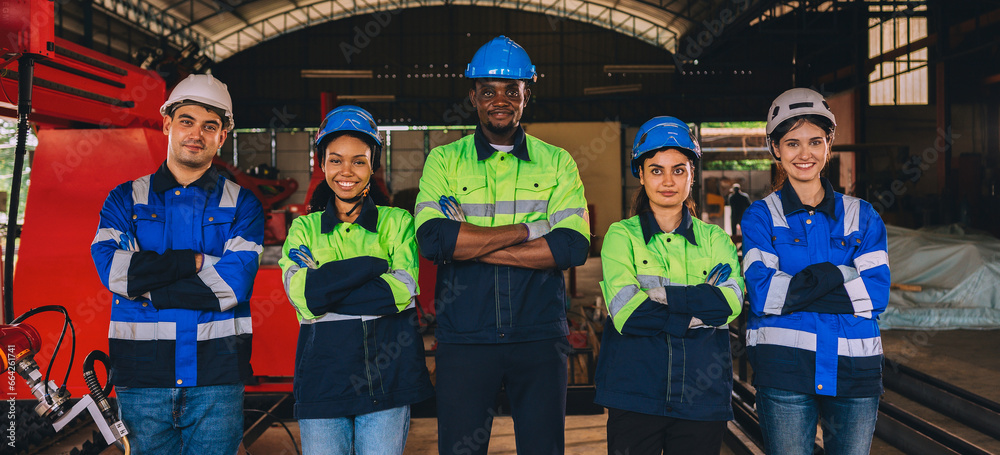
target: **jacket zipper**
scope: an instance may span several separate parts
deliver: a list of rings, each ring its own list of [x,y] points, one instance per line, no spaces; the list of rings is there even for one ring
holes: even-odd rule
[[[368,337],[367,322],[362,320],[362,325],[364,338],[363,343],[365,355],[365,369],[366,375],[368,380],[369,392],[370,397],[374,397],[373,384],[372,378],[370,370],[369,354],[368,343]]]
[[[671,335],[667,334],[668,354],[667,383],[667,390],[666,397],[667,403],[669,403],[671,394],[672,386],[672,359],[673,355],[672,346]]]

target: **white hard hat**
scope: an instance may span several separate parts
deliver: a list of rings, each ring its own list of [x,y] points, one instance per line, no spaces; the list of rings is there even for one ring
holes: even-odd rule
[[[768,112],[766,126],[766,142],[773,157],[777,159],[773,145],[770,140],[770,136],[777,126],[787,119],[807,115],[817,115],[829,119],[833,127],[837,127],[835,117],[822,95],[815,91],[807,88],[794,88],[784,92],[774,100]]]
[[[217,108],[224,111],[226,119],[225,129],[230,132],[234,127],[234,122],[232,110],[232,101],[226,84],[207,74],[192,74],[177,84],[164,104],[160,108],[160,114],[166,116],[171,108],[176,104],[185,101],[193,101]]]

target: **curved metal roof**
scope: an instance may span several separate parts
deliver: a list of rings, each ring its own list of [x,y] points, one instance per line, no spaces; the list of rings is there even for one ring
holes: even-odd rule
[[[414,8],[452,5],[498,7],[545,14],[557,18],[590,23],[674,52],[681,37],[694,26],[698,26],[726,1],[664,0],[657,1],[629,0],[308,0],[94,0],[103,8],[156,34],[181,47],[196,43],[203,53],[217,62],[260,43],[294,31],[326,22],[360,15]]]

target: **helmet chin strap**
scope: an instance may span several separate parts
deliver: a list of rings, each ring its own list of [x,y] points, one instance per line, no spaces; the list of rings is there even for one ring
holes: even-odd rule
[[[361,193],[357,196],[352,198],[346,199],[342,198],[334,192],[334,196],[338,199],[347,203],[353,203],[354,205],[351,210],[346,213],[347,216],[351,216],[354,211],[358,209],[363,202],[364,198],[369,194],[370,186],[371,182],[369,181],[366,186]]]

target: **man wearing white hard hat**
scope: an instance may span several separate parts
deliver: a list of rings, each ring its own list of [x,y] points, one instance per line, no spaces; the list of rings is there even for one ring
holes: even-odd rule
[[[102,282],[112,293],[109,347],[112,366],[110,380],[116,387],[120,414],[130,433],[133,454],[233,455],[238,449],[243,429],[243,383],[253,375],[250,364],[252,329],[249,301],[262,247],[264,224],[261,205],[252,193],[218,174],[211,162],[234,125],[231,98],[225,85],[210,75],[192,75],[181,81],[161,108],[163,131],[168,138],[167,159],[154,173],[120,185],[111,191],[101,211],[99,229],[90,249]]]

